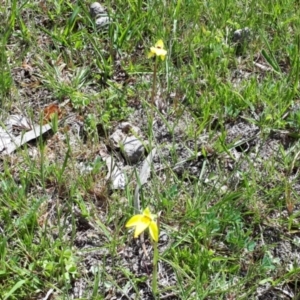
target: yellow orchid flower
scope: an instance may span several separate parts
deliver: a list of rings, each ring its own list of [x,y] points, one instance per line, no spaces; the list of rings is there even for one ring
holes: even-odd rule
[[[164,48],[164,44],[162,40],[160,40],[162,39],[158,40],[154,47],[152,47],[150,48],[150,52],[148,54],[148,58],[150,58],[156,56],[160,57],[163,61],[164,60],[166,55],[167,55],[167,51]]]
[[[151,213],[148,207],[142,212],[144,213],[140,214],[139,214],[132,217],[130,219],[126,224],[127,229],[129,227],[133,227],[135,226],[134,238],[136,238],[144,231],[149,227],[149,231],[150,235],[155,242],[158,242],[158,227],[156,222],[154,219],[155,216],[151,214]]]

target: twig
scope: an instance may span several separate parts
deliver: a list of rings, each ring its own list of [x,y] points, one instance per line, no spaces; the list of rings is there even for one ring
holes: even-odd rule
[[[48,300],[48,299],[51,295],[53,293],[54,289],[50,289],[47,293],[46,296],[41,300]]]
[[[150,176],[151,166],[154,157],[156,153],[156,148],[152,149],[152,150],[144,161],[140,172],[137,176],[137,184],[135,189],[134,198],[134,204],[135,214],[141,213],[140,212],[141,208],[139,196],[139,192],[142,186],[146,183],[149,176]],[[143,250],[146,256],[148,258],[148,254],[145,245],[144,238],[144,234],[140,234],[140,241],[142,245]]]

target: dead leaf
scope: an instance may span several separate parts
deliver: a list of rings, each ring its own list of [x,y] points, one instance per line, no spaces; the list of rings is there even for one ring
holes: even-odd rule
[[[51,129],[51,126],[48,124],[42,126],[38,125],[34,126],[33,129],[27,132],[16,137],[11,137],[13,136],[9,135],[3,128],[1,129],[5,134],[5,132],[8,134],[3,135],[2,139],[0,143],[0,148],[1,154],[10,154],[18,148],[30,141],[37,138],[38,137]],[[2,146],[1,144],[2,141]]]
[[[18,114],[13,114],[15,115],[10,115],[5,122],[6,129],[9,131],[14,130],[12,129],[25,130],[27,131],[32,129],[32,123],[26,116]]]
[[[106,163],[107,169],[108,169],[108,173],[106,177],[106,179],[111,181],[111,185],[112,189],[125,189],[126,180],[125,173],[117,166],[116,162],[112,156],[107,153],[107,150],[105,146],[101,149],[100,149],[99,153],[101,157]]]
[[[147,157],[144,161],[142,165],[142,167],[139,174],[137,176],[137,184],[135,190],[134,199],[134,203],[135,213],[140,213],[140,207],[139,192],[143,184],[144,185],[146,183],[150,175],[151,168],[154,156],[155,156],[157,150],[155,149],[157,148],[153,148]]]
[[[126,179],[124,172],[118,167],[113,157],[112,156],[108,156],[104,158],[102,157],[103,159],[106,163],[108,169],[108,173],[106,179],[111,179],[112,189],[125,189]]]
[[[28,83],[21,82],[20,84],[22,87],[33,88],[31,89],[36,88],[41,84],[39,80],[38,80]]]
[[[1,127],[0,128],[0,152],[4,149],[5,149],[7,145],[11,143],[13,140],[13,136],[6,131],[6,130]]]
[[[56,113],[59,119],[60,118],[62,113],[58,105],[56,104],[50,104],[50,105],[45,108],[44,107],[43,114],[43,124],[49,123]]]

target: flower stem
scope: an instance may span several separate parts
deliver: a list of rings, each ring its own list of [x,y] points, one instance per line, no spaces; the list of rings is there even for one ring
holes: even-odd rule
[[[157,77],[156,79],[157,75],[157,58],[155,58],[155,61],[153,75],[153,83],[152,87],[151,100],[151,104],[154,105],[155,96],[156,92],[156,81]]]
[[[157,297],[158,295],[157,286],[157,282],[158,264],[158,260],[159,256],[158,251],[158,243],[154,241],[153,242],[153,251],[154,249],[153,258],[153,265],[152,282],[152,292],[155,299],[159,299]]]

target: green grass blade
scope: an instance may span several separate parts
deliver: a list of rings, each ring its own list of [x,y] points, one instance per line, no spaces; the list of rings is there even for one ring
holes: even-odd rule
[[[9,292],[5,294],[3,300],[7,300],[8,299],[12,296],[13,296],[14,293],[26,283],[26,280],[21,280],[19,281],[13,286]]]

